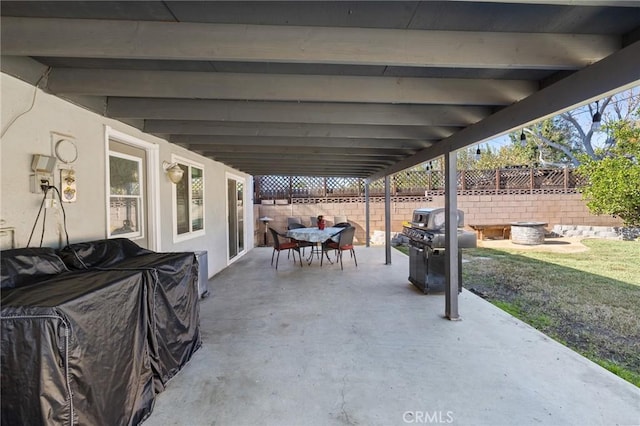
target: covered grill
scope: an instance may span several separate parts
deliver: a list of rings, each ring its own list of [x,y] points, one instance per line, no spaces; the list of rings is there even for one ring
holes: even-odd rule
[[[423,208],[414,210],[412,220],[409,225],[403,227],[403,234],[409,238],[409,260],[410,264],[409,281],[425,293],[443,292],[445,288],[445,248],[446,235],[444,230],[446,217],[444,208]],[[476,233],[461,229],[464,225],[464,212],[457,209],[458,249],[476,247]],[[461,274],[459,274],[458,289],[462,290]],[[458,262],[458,267],[461,271],[461,254],[459,251]]]

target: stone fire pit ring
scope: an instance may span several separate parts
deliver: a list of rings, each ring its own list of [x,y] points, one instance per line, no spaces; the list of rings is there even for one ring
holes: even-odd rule
[[[548,224],[548,223],[532,221],[523,221],[519,222],[511,222],[511,240],[513,244],[532,245],[544,244],[546,231],[545,228]]]

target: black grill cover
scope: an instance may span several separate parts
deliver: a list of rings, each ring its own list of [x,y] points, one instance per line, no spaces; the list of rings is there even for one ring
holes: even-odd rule
[[[151,253],[155,252],[142,248],[130,240],[122,238],[115,239],[106,239],[72,244],[59,251],[58,253],[68,268],[73,270],[88,269],[94,267],[116,267],[120,262],[129,258]]]
[[[201,347],[197,282],[198,276],[198,264],[194,253],[153,253],[130,258],[117,264],[117,268],[129,268],[135,270],[146,270],[152,275],[155,285],[149,290],[153,303],[152,327],[154,331],[152,336],[154,340],[151,353],[156,382],[156,391],[161,392],[169,381],[191,358],[194,352]]]
[[[2,289],[18,287],[35,283],[56,275],[68,270],[63,261],[52,248],[21,248],[2,251],[0,258],[0,284]]]
[[[1,359],[2,425],[28,424],[136,425],[151,412],[154,398],[153,374],[147,348],[150,324],[147,294],[151,277],[147,271],[86,271],[65,273],[34,285],[2,292],[1,339]]]
[[[199,311],[197,286],[198,272],[198,263],[194,253],[158,253],[141,248],[128,239],[109,239],[69,245],[60,251],[60,255],[70,268],[80,269],[86,267],[113,270],[147,270],[152,276],[153,285],[149,290],[150,302],[152,306],[152,344],[150,349],[156,381],[156,393],[164,390],[166,384],[190,359],[193,354],[201,345],[199,325]]]
[[[167,382],[188,362],[195,351],[201,346],[197,287],[198,269],[197,259],[193,253],[157,253],[143,249],[130,242],[103,240],[95,242],[69,246],[59,253],[69,269],[79,269],[49,277],[45,275],[31,284],[17,288],[3,289],[1,323],[2,424],[31,424],[136,425],[151,413],[155,394],[164,390]]]

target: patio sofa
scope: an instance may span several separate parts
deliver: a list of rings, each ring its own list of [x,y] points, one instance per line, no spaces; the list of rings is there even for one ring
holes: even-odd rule
[[[126,239],[112,239],[73,244],[58,251],[48,248],[6,250],[0,253],[2,296],[0,320],[1,344],[1,360],[2,424],[84,424],[133,425],[141,423],[151,412],[156,394],[164,390],[169,380],[179,372],[201,346],[197,290],[198,266],[195,253],[159,253],[147,250]]]

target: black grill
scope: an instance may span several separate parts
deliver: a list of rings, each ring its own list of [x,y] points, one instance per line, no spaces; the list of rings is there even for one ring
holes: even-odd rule
[[[446,283],[445,274],[445,254],[444,211],[443,207],[434,209],[418,209],[414,211],[413,220],[410,225],[403,227],[403,234],[409,238],[409,252],[410,262],[409,281],[426,294],[444,292]],[[461,270],[461,254],[460,249],[465,248],[476,247],[476,237],[475,233],[458,229],[458,243],[459,247],[458,264],[458,270]],[[464,220],[462,211],[458,209],[458,227],[462,228]],[[458,288],[460,293],[462,287],[461,274],[459,274]]]

